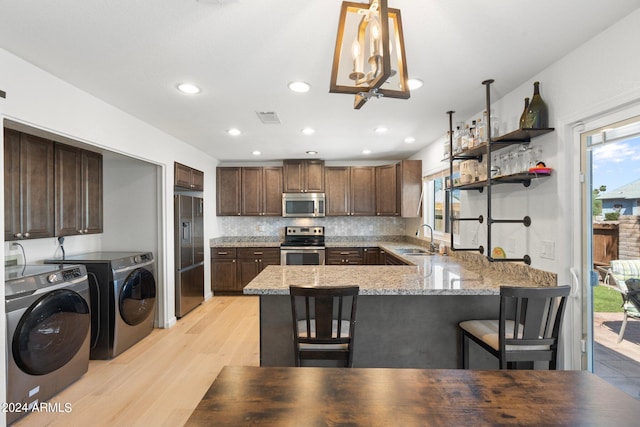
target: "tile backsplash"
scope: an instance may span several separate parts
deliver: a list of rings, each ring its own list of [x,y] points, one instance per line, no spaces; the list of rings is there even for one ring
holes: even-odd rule
[[[336,236],[360,236],[364,237],[381,236],[391,236],[404,235],[407,219],[395,217],[340,217],[306,218],[258,217],[217,217],[220,232],[221,236],[249,236],[279,238],[284,237],[284,227],[289,226],[324,226],[327,239]]]

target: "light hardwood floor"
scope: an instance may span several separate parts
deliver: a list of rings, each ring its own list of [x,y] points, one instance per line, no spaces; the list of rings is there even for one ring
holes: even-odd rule
[[[89,370],[83,377],[51,399],[50,402],[71,403],[72,409],[70,413],[33,413],[15,423],[14,426],[183,426],[223,366],[228,365],[259,366],[259,306],[258,297],[245,296],[237,297],[223,297],[215,296],[181,319],[171,329],[156,329],[146,338],[111,361],[90,361]]]

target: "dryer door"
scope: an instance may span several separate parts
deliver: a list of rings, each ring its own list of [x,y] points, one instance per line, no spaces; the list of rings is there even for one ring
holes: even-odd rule
[[[155,306],[156,290],[156,283],[153,275],[149,270],[142,268],[138,268],[130,273],[127,277],[121,288],[119,296],[119,308],[122,319],[128,324],[132,326],[139,324],[145,320],[153,310]]]
[[[31,375],[44,375],[56,370],[67,364],[77,354],[87,336],[90,326],[90,315],[89,308],[84,298],[74,291],[67,289],[61,289],[47,293],[33,303],[25,312],[19,322],[12,338],[12,350],[14,359],[18,367],[23,371]]]

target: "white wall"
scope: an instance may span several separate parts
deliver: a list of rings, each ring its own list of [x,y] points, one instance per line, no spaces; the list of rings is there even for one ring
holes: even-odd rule
[[[532,145],[541,146],[546,165],[555,169],[550,178],[533,181],[530,188],[509,185],[494,187],[493,217],[502,218],[520,218],[526,214],[531,216],[532,224],[529,228],[505,226],[493,227],[492,239],[501,246],[512,245],[515,257],[527,253],[532,257],[532,267],[557,273],[560,284],[571,284],[569,269],[574,265],[574,255],[582,250],[575,242],[581,242],[583,231],[580,215],[580,188],[576,159],[580,157],[579,143],[575,138],[573,128],[578,123],[640,102],[640,57],[637,53],[637,42],[640,38],[640,9],[636,11],[548,68],[534,75],[515,90],[492,102],[492,109],[506,126],[513,130],[522,111],[524,98],[532,95],[533,81],[540,81],[542,97],[550,108],[550,126],[555,127],[555,132],[534,140]],[[569,308],[567,326],[571,349],[566,361],[570,367],[579,368],[579,353],[581,302],[578,298]],[[422,160],[425,173],[442,168],[442,138],[428,146],[413,158]],[[465,212],[486,213],[486,196],[466,192]],[[540,252],[543,240],[555,243],[555,260],[541,258]],[[469,231],[477,229],[477,225],[467,224],[461,241],[469,243]],[[480,228],[480,242],[486,244],[486,224]],[[443,114],[443,136],[448,128],[448,122]],[[454,122],[479,117],[480,113],[473,117],[455,118]],[[478,76],[478,86],[487,76]],[[455,104],[442,109],[455,109]]]
[[[6,120],[83,143],[97,150],[103,149],[128,156],[155,167],[158,192],[155,196],[161,208],[157,237],[158,284],[163,287],[164,301],[160,301],[159,320],[161,326],[169,326],[175,321],[173,292],[174,284],[173,233],[173,165],[174,160],[205,172],[205,215],[204,233],[207,240],[218,235],[218,228],[215,220],[215,167],[219,161],[181,141],[158,130],[49,74],[0,48],[1,89],[7,93],[6,99],[0,99],[0,119]],[[107,235],[106,242],[101,241],[104,236],[70,236],[65,242],[65,248],[75,253],[112,247]],[[55,253],[57,246],[55,239],[43,239],[39,241],[24,242],[28,262],[35,262],[50,257]],[[0,310],[0,331],[5,334],[4,304]],[[210,269],[207,262],[205,273],[205,283],[210,283]],[[5,244],[3,248],[3,259],[6,252],[19,253]],[[5,350],[0,352],[0,365],[5,366]],[[209,247],[205,247],[205,258],[209,257]],[[0,400],[4,401],[4,390],[3,386]],[[2,338],[3,348],[7,338]],[[3,286],[0,297],[4,296]]]

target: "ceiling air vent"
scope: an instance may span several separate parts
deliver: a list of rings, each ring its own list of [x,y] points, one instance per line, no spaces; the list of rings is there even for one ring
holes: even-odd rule
[[[256,113],[263,124],[280,124],[280,121],[278,117],[276,112],[256,112]]]

